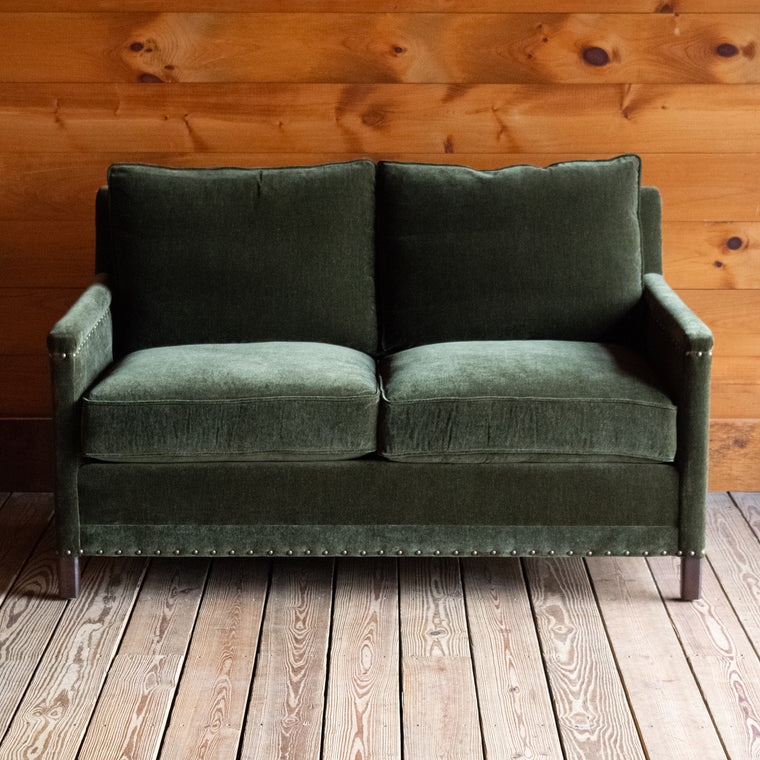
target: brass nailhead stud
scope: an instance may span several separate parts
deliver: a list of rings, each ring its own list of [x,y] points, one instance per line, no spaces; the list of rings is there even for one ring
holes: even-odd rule
[[[642,552],[642,555],[646,557],[647,556],[649,556],[649,551],[646,551],[646,550]]]
[[[683,551],[682,550],[678,550],[677,552],[677,556],[681,557],[683,555]]]
[[[267,551],[267,555],[272,556],[274,553],[275,552],[271,549]]]
[[[362,550],[359,552],[360,556],[366,556],[366,550]]]
[[[72,552],[71,550],[66,550],[65,554],[69,556],[73,553]]]
[[[587,551],[587,556],[593,556],[593,551]]]
[[[667,556],[668,554],[667,550],[662,550],[661,553],[662,556]]]
[[[608,550],[608,551],[605,552],[605,556],[611,556],[612,552]]]
[[[451,553],[453,553],[453,555],[458,556],[460,552],[458,551],[460,550],[455,550]]]
[[[329,551],[327,550],[323,550],[322,553],[325,557],[326,556],[329,554]]]
[[[136,556],[137,555],[141,555],[142,553],[142,551],[138,549],[138,550],[135,551]]]
[[[211,550],[210,553],[210,555],[215,555],[217,554],[216,550]]]
[[[104,553],[103,549],[99,549],[98,551],[97,549],[97,554],[102,555]]]
[[[235,550],[229,550],[228,554],[232,556],[236,554]]]
[[[293,554],[293,550],[288,550],[287,553],[288,556],[292,556]]]
[[[517,550],[513,550],[509,553],[513,556],[517,556],[518,554]]]
[[[436,550],[432,553],[437,556],[441,554],[440,550]]]
[[[477,550],[473,550],[472,553],[473,556],[478,556],[478,552]]]
[[[549,556],[553,556],[555,555],[555,551],[553,550],[551,550],[548,552]]]
[[[155,554],[158,555],[162,554],[161,553],[161,550],[155,550]]]
[[[415,555],[420,556],[422,553],[422,551],[418,549],[418,550],[415,551]]]
[[[574,551],[572,550],[570,550],[567,552],[568,556],[572,556],[574,555]]]
[[[248,555],[252,555],[254,554],[254,550],[253,549],[249,549],[247,552]]]
[[[378,555],[384,555],[384,550],[380,549],[382,550],[378,550]]]
[[[199,550],[198,549],[195,549],[191,551],[193,555],[197,555],[199,554]]]
[[[492,555],[496,555],[497,553],[497,551],[495,550],[491,550],[490,554]]]
[[[340,553],[345,556],[346,555],[348,554],[348,551],[346,550],[344,550]]]
[[[404,551],[402,550],[398,550],[397,553],[398,556],[402,556],[404,553]]]
[[[175,555],[179,555],[181,553],[179,549],[175,549],[174,552]]]
[[[537,553],[535,549],[534,550],[530,550],[529,554],[532,556],[537,554],[535,553]]]
[[[120,550],[116,550],[115,554],[118,555],[122,555],[122,550],[118,549]]]
[[[623,552],[624,556],[630,556],[630,551],[627,551],[627,550]]]
[[[691,557],[695,556],[695,551],[690,551],[689,554],[690,558]]]
[[[304,552],[305,555],[311,555],[311,550],[307,549]]]

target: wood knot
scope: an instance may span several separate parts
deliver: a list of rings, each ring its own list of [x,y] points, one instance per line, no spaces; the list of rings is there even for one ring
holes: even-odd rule
[[[403,47],[399,45],[395,45],[393,46],[392,47],[392,51],[394,55],[401,55],[405,53],[406,49]]]
[[[601,67],[609,64],[610,60],[609,54],[603,48],[594,46],[584,47],[582,54],[582,59],[589,65],[597,67]]]
[[[727,240],[726,245],[730,250],[737,250],[741,248],[743,244],[743,240],[737,236],[733,236]]]
[[[664,3],[658,7],[655,12],[660,13],[673,13],[674,11],[673,5],[670,3]]]
[[[143,43],[139,42],[135,42],[130,45],[130,50],[134,52],[138,52],[142,51],[144,47]]]
[[[361,119],[362,123],[369,127],[377,128],[383,125],[386,119],[385,113],[379,109],[375,108],[367,111],[362,114]]]
[[[138,78],[141,83],[163,83],[164,80],[155,75],[150,73],[145,72],[140,74]]]
[[[716,47],[716,52],[718,56],[725,58],[729,58],[738,55],[739,51],[738,47],[730,43],[722,43]]]

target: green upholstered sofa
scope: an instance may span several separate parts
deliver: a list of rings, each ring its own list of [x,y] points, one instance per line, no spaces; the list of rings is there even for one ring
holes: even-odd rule
[[[480,171],[465,167],[362,160],[308,167],[179,169],[124,164],[112,166],[97,199],[97,278],[49,335],[56,437],[56,513],[62,596],[77,595],[80,557],[89,555],[312,556],[682,556],[683,599],[698,598],[704,531],[711,333],[666,284],[661,274],[660,199],[657,189],[641,187],[639,157],[627,155],[610,159]]]

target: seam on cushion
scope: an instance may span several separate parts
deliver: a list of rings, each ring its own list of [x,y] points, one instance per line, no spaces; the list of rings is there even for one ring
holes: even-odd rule
[[[402,400],[390,400],[383,396],[383,400],[389,405],[410,405],[420,403],[442,403],[459,402],[524,401],[538,402],[585,403],[620,404],[658,408],[667,411],[677,411],[677,406],[671,403],[667,404],[658,402],[640,401],[628,399],[615,399],[575,397],[574,398],[560,397],[507,396],[477,396],[425,398]]]
[[[242,450],[230,451],[226,450],[210,451],[196,451],[185,453],[158,451],[148,454],[140,454],[116,452],[102,452],[96,453],[86,452],[85,456],[92,458],[108,457],[131,458],[137,458],[141,461],[151,462],[150,457],[157,457],[186,458],[208,456],[238,456],[270,454],[274,455],[289,454],[315,454],[352,455],[359,451],[365,451],[370,454],[374,449],[359,448],[347,449],[293,449],[261,450]]]
[[[379,392],[362,395],[340,396],[282,396],[260,397],[245,397],[233,399],[149,399],[127,400],[100,400],[84,397],[83,401],[90,405],[108,406],[159,405],[175,405],[179,406],[190,405],[198,406],[206,404],[221,405],[241,403],[261,402],[296,401],[302,400],[313,401],[338,402],[373,399],[379,398]]]
[[[590,449],[585,452],[562,450],[528,449],[521,448],[517,449],[474,449],[445,450],[426,450],[422,449],[398,451],[386,449],[379,450],[380,455],[391,455],[395,457],[408,456],[461,456],[494,454],[498,455],[525,454],[541,454],[549,456],[559,455],[586,456],[613,456],[626,457],[651,461],[673,461],[627,452]]]

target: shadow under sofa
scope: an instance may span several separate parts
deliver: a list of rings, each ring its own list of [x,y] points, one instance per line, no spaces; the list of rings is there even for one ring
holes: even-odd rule
[[[628,154],[604,161],[565,162],[545,168],[518,166],[485,172],[459,166],[361,160],[307,167],[184,169],[125,164],[113,166],[96,203],[98,279],[54,328],[49,336],[56,436],[56,517],[63,597],[77,595],[81,556],[630,556],[682,556],[682,598],[698,598],[704,541],[709,375],[713,336],[662,278],[659,192],[640,185],[640,160]]]

